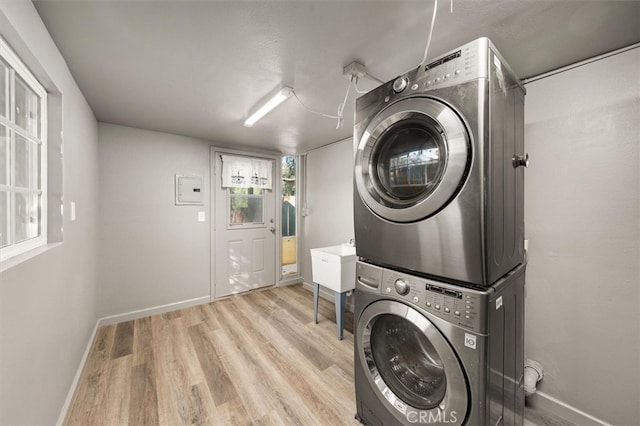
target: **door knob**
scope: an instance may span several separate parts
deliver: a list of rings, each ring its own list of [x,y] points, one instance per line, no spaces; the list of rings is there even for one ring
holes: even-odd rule
[[[270,227],[270,232],[274,234],[275,234],[275,227]]]
[[[529,163],[529,156],[527,152],[524,156],[520,156],[516,155],[512,158],[512,163],[514,168],[516,168],[522,166],[526,168],[528,167]]]

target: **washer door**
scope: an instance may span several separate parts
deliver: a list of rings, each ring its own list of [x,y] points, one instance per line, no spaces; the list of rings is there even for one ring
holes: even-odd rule
[[[377,215],[392,222],[412,222],[424,219],[436,213],[448,204],[463,184],[471,157],[469,135],[460,117],[446,104],[431,98],[409,98],[394,103],[378,113],[364,131],[357,148],[355,164],[355,178],[357,190],[364,203]]]
[[[416,310],[402,303],[390,300],[382,300],[373,303],[366,308],[359,319],[356,336],[358,343],[360,361],[365,368],[368,381],[382,402],[395,417],[404,422],[425,418],[436,419],[452,424],[461,424],[465,419],[467,408],[467,384],[459,362],[449,343],[436,327],[423,315]]]

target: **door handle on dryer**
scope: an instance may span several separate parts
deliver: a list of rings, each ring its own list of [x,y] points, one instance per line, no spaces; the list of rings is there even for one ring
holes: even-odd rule
[[[523,167],[527,168],[529,164],[529,156],[527,152],[526,154],[522,156],[514,155],[512,159],[512,163],[514,168],[520,167],[521,166],[525,166]]]

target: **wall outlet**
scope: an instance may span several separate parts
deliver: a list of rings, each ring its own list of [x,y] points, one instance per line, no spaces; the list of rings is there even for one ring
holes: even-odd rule
[[[205,213],[204,211],[199,211],[198,214],[198,222],[205,222],[206,218]]]

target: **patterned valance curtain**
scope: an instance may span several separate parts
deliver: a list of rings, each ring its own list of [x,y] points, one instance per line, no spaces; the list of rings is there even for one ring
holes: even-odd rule
[[[255,188],[272,189],[272,176],[273,160],[268,160],[248,157],[229,155],[221,155],[222,165],[222,187],[249,188]]]

